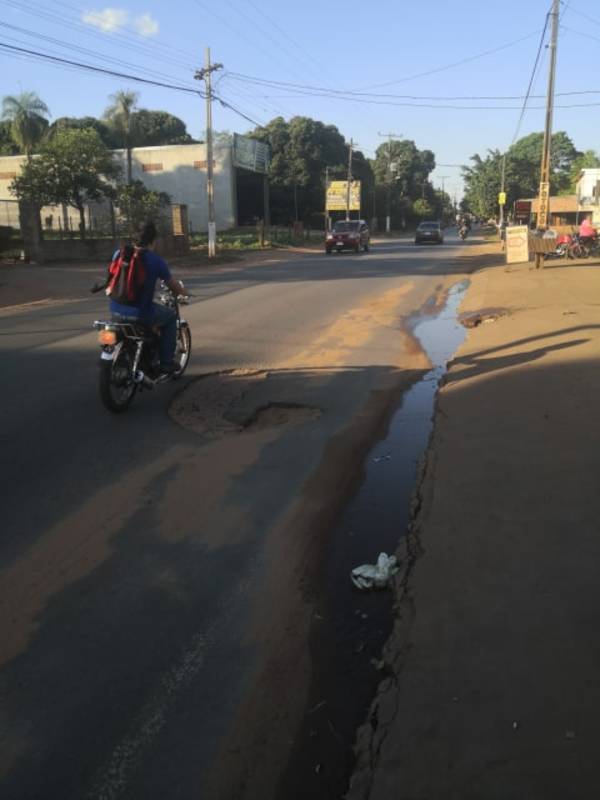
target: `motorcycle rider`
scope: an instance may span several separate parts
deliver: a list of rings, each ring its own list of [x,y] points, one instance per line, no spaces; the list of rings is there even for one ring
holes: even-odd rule
[[[590,220],[586,217],[580,225],[579,230],[579,235],[581,239],[591,242],[597,239],[598,235],[598,231],[597,230]]]
[[[158,234],[154,222],[149,221],[142,230],[136,243],[136,248],[139,248],[145,272],[145,279],[134,303],[126,305],[121,304],[113,300],[110,301],[110,311],[116,317],[136,318],[148,327],[156,327],[160,329],[159,352],[161,374],[172,374],[178,370],[179,366],[174,360],[177,335],[176,312],[171,308],[153,302],[156,280],[162,280],[177,295],[186,295],[183,285],[173,277],[165,261],[153,249]],[[114,257],[118,256],[118,250]]]

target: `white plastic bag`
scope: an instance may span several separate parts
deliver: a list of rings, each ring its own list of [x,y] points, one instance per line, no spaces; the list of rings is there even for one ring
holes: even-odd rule
[[[353,569],[351,573],[351,579],[355,587],[361,590],[378,589],[386,588],[392,576],[398,572],[398,566],[396,556],[389,556],[384,553],[380,553],[376,565],[368,564],[362,565]]]

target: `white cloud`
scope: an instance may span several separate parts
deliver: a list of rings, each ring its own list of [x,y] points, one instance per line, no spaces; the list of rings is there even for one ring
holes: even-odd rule
[[[157,35],[159,30],[159,25],[157,20],[152,17],[149,13],[145,13],[140,16],[135,18],[133,23],[136,30],[139,34],[145,37],[151,37]]]
[[[123,9],[111,8],[109,7],[99,11],[90,11],[82,13],[82,21],[91,26],[99,28],[102,32],[109,33],[114,32],[124,27],[128,20],[128,12]]]

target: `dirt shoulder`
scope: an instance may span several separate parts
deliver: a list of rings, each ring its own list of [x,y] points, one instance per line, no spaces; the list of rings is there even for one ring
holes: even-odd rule
[[[600,792],[600,777],[594,762],[600,715],[597,632],[600,624],[600,540],[598,536],[600,451],[595,433],[600,379],[600,269],[596,266],[553,266],[540,271],[523,266],[490,268],[473,276],[463,311],[506,310],[493,324],[478,324],[452,362],[438,399],[435,427],[408,537],[401,547],[404,569],[398,580],[396,627],[384,653],[388,672],[359,736],[358,765],[348,798],[511,799],[588,798]]]

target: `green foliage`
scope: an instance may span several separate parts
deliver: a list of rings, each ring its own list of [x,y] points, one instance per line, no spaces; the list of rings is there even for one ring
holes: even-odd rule
[[[569,175],[569,185],[564,193],[568,194],[572,194],[576,193],[576,185],[580,174],[583,169],[600,168],[600,158],[596,152],[592,150],[588,150],[578,154],[571,164]]]
[[[412,206],[413,216],[419,220],[433,219],[434,211],[433,206],[426,200],[420,198],[413,202]]]
[[[530,198],[536,196],[539,190],[540,168],[543,144],[543,133],[533,133],[518,140],[506,153],[506,165],[505,184],[508,208],[519,198]],[[471,158],[473,165],[463,167],[463,176],[465,183],[465,202],[469,210],[478,216],[485,218],[496,216],[498,207],[497,202],[501,184],[502,154],[497,150],[489,150],[486,158],[476,155]],[[565,132],[557,132],[552,136],[551,153],[551,194],[568,193],[572,186],[574,165],[581,154],[577,151],[572,141]]]
[[[132,139],[135,146],[157,146],[173,144],[185,144],[192,143],[192,138],[187,132],[185,123],[179,118],[164,111],[156,111],[141,109],[132,113],[131,120]]]
[[[115,199],[117,207],[123,216],[130,237],[149,220],[153,220],[159,229],[166,227],[166,210],[170,203],[170,197],[167,193],[150,190],[140,181],[135,181],[130,184],[118,186]]]
[[[407,221],[422,218],[415,208],[415,204],[419,199],[427,203],[430,209],[429,218],[437,218],[439,203],[429,182],[429,175],[435,168],[435,156],[431,150],[419,150],[413,140],[393,140],[382,143],[377,149],[373,167],[374,174],[380,189],[377,200],[379,210],[387,214],[388,202],[389,197],[392,227],[404,226]]]
[[[138,96],[137,92],[121,90],[110,97],[112,102],[105,111],[105,119],[116,135],[122,146],[126,151],[127,155],[127,183],[131,185],[132,179],[132,155],[131,151],[134,144],[134,135],[132,125],[132,119],[137,102]]]
[[[272,159],[270,170],[272,221],[285,223],[295,218],[297,202],[298,218],[305,219],[324,210],[325,168],[329,167],[331,171],[330,178],[345,179],[347,149],[344,138],[336,127],[307,117],[298,116],[287,121],[280,117],[275,118],[265,126],[255,130],[251,135],[255,138],[270,143]],[[362,177],[359,172],[370,173],[370,166],[357,152],[355,163],[355,177]]]
[[[22,152],[30,155],[43,138],[48,126],[49,109],[35,92],[25,92],[17,96],[4,96],[2,106],[2,119],[9,122],[12,139]]]
[[[84,117],[62,117],[58,118],[48,127],[47,138],[51,139],[58,133],[65,130],[72,130],[91,129],[95,130],[106,147],[113,149],[121,145],[117,138],[114,131],[104,122],[94,117],[88,116]]]
[[[0,121],[0,155],[4,156],[17,155],[20,153],[20,149],[13,139],[11,132],[11,121]]]
[[[40,205],[71,205],[79,209],[81,233],[85,235],[85,224],[84,209],[87,202],[114,196],[114,182],[120,174],[120,169],[114,162],[110,153],[94,129],[67,129],[56,133],[53,138],[45,143],[38,156],[25,164],[21,173],[11,184],[11,192],[21,199],[28,199]]]

